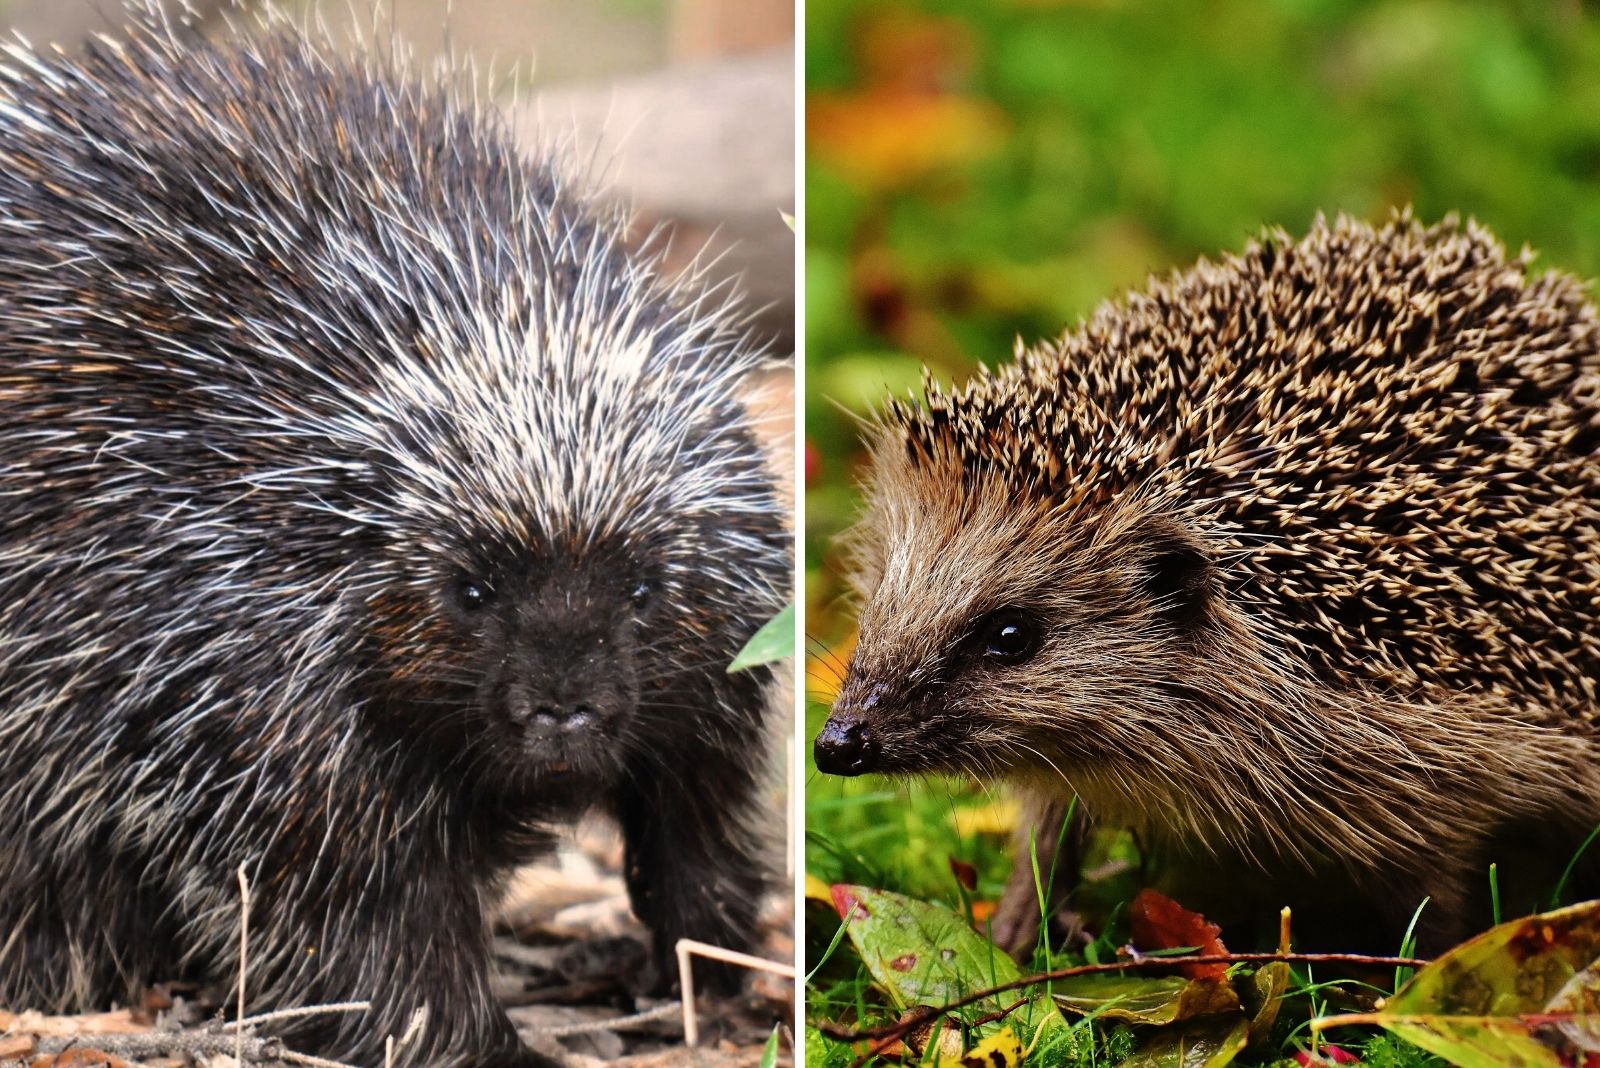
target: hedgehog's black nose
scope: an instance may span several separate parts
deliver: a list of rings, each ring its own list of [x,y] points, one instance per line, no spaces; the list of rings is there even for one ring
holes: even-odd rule
[[[874,770],[878,764],[879,746],[870,726],[865,721],[835,716],[829,719],[814,741],[814,757],[818,769],[826,773],[845,776],[860,775]]]

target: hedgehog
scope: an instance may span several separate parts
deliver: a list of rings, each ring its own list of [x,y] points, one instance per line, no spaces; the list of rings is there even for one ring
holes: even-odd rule
[[[151,981],[191,980],[230,990],[240,977],[241,873],[249,886],[246,1012],[364,1001],[370,1010],[282,1019],[271,1030],[299,1052],[370,1065],[426,1010],[401,1064],[552,1063],[524,1047],[490,989],[490,911],[510,872],[549,849],[563,825],[589,809],[614,817],[625,844],[625,886],[661,962],[644,985],[659,989],[679,937],[745,948],[755,935],[763,885],[770,668],[729,675],[725,665],[786,599],[791,553],[784,502],[741,400],[750,372],[764,363],[727,291],[662,272],[658,257],[625,244],[624,220],[552,149],[527,157],[455,75],[421,78],[391,56],[342,54],[326,34],[272,13],[217,43],[151,2],[76,56],[11,44],[0,72],[0,746],[0,1003],[15,1009],[80,1010],[130,1002]]]
[[[951,389],[925,383],[925,400],[892,401],[870,422],[863,513],[847,540],[860,634],[828,721],[813,743],[818,769],[835,774],[955,772],[1015,784],[1034,811],[1060,814],[1075,797],[1091,822],[1127,827],[1158,852],[1224,860],[1233,890],[1260,877],[1337,886],[1395,938],[1426,897],[1418,944],[1437,950],[1469,931],[1499,842],[1576,842],[1600,820],[1600,326],[1582,284],[1561,272],[1534,273],[1529,251],[1511,257],[1484,227],[1452,217],[1426,228],[1405,210],[1378,226],[1319,217],[1302,240],[1270,229],[1241,252],[1173,274],[1095,311],[1079,328]],[[1041,909],[1025,862],[995,924],[997,941],[1029,950]]]

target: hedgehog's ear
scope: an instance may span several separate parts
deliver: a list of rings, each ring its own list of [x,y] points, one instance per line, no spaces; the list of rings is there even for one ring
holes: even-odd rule
[[[1182,522],[1164,517],[1147,521],[1139,530],[1137,540],[1141,547],[1140,580],[1142,590],[1155,604],[1160,615],[1178,629],[1188,630],[1198,626],[1205,619],[1216,591],[1216,568],[1202,540]]]

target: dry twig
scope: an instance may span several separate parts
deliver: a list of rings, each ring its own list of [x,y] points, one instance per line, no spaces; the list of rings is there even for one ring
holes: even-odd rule
[[[749,969],[765,971],[792,980],[797,977],[796,970],[791,966],[689,939],[679,939],[676,944],[682,997],[685,1045],[692,1048],[699,1044],[691,956],[700,956]]]

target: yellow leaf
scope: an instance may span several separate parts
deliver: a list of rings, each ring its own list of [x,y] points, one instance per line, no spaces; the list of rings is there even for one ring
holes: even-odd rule
[[[1015,800],[1001,798],[976,807],[955,809],[946,817],[960,836],[967,837],[983,834],[1002,836],[1008,836],[1016,829],[1020,816],[1020,807]]]
[[[1021,1064],[1023,1048],[1018,1036],[1009,1028],[1003,1028],[981,1041],[964,1056],[956,1057],[940,1055],[934,1063],[942,1068],[1014,1068]]]
[[[814,875],[808,872],[804,878],[804,898],[821,902],[832,908],[833,903],[829,885]]]

